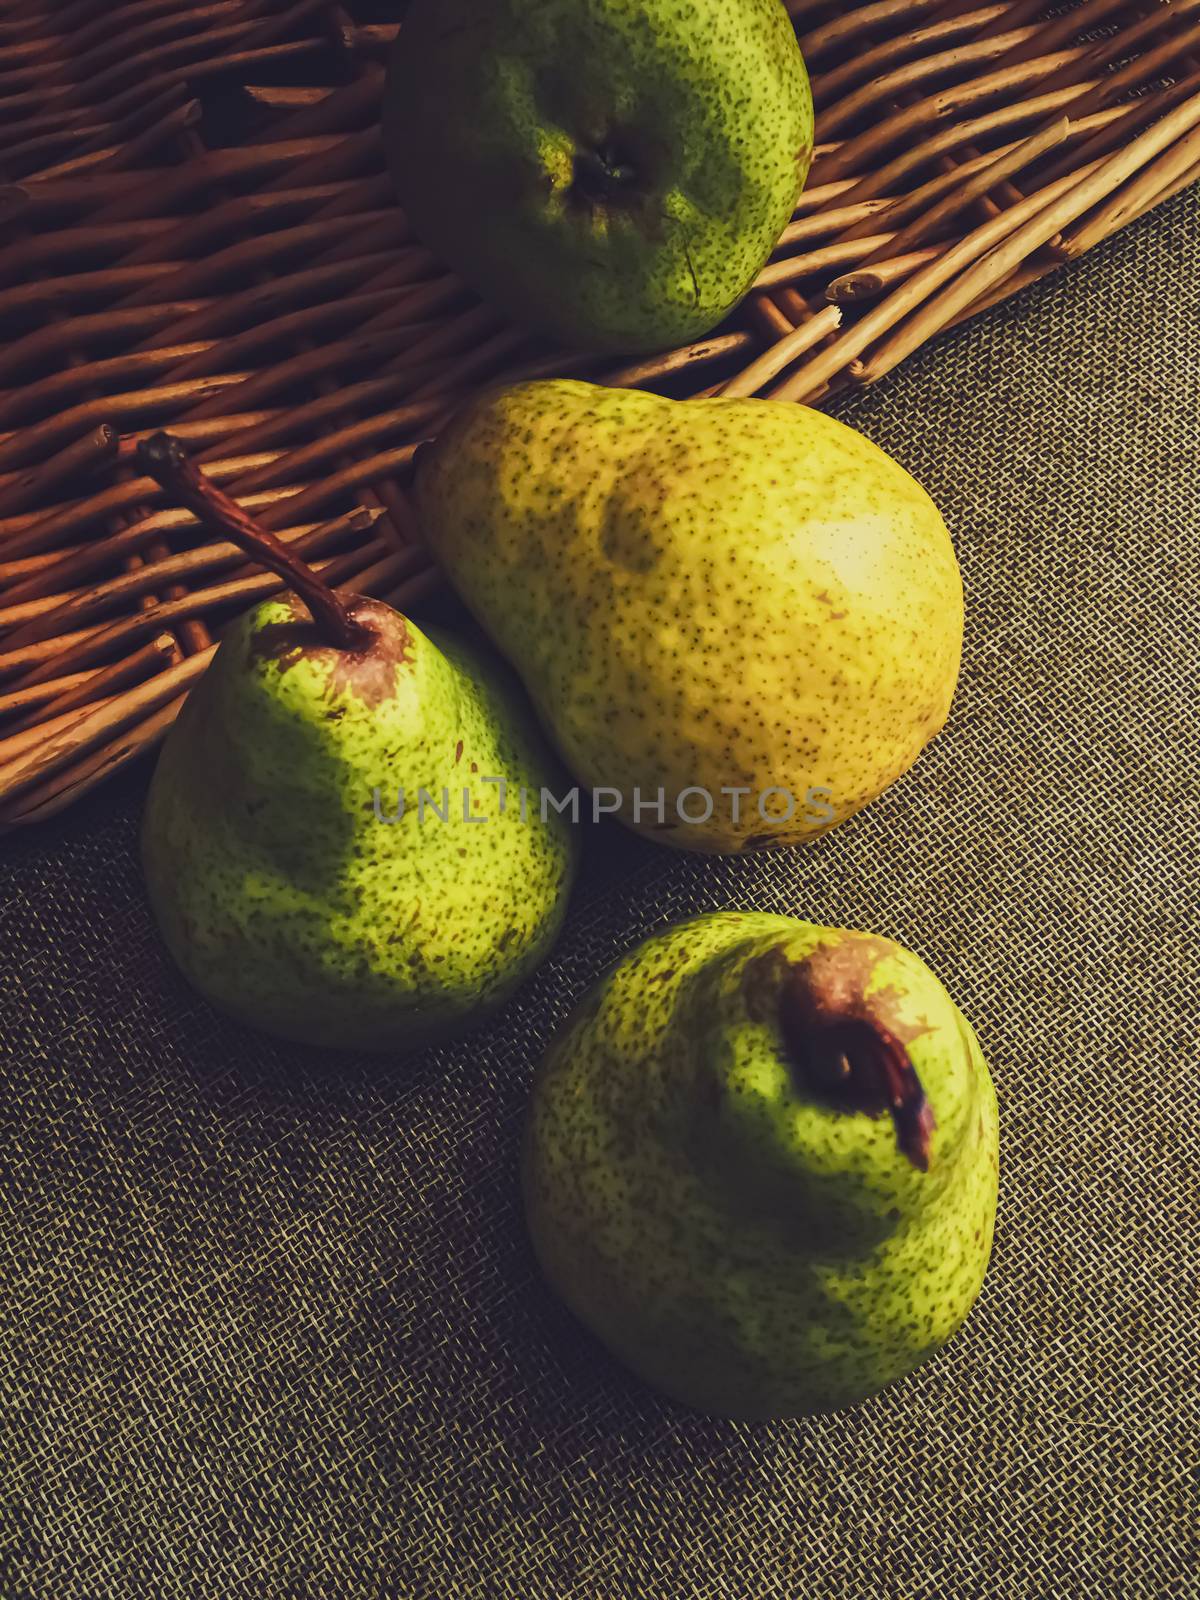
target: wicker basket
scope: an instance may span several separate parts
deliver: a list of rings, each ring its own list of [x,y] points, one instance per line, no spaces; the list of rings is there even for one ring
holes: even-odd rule
[[[1200,0],[1090,0],[1051,12],[1037,0],[788,0],[813,76],[820,141],[807,190],[770,263],[734,319],[703,342],[613,371],[606,362],[546,350],[474,297],[413,240],[391,194],[376,128],[384,58],[395,27],[323,0],[219,0],[199,8],[179,0],[0,0],[0,826],[28,822],[59,810],[161,738],[231,615],[281,586],[176,510],[131,465],[137,439],[168,423],[215,478],[339,583],[409,605],[436,582],[417,538],[403,485],[414,448],[473,386],[504,376],[576,373],[612,383],[820,402],[834,387],[878,379],[924,340],[1045,275],[1200,176]]]

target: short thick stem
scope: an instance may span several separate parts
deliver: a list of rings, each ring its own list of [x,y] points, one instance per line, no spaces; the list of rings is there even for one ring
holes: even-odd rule
[[[874,1014],[869,1000],[851,991],[834,967],[828,974],[809,960],[789,969],[780,992],[779,1021],[785,1046],[801,1087],[840,1111],[878,1116],[887,1111],[894,1126],[898,1150],[920,1171],[928,1170],[934,1116],[905,1045],[878,1015]]]
[[[210,480],[190,461],[179,441],[166,432],[160,432],[139,443],[136,454],[139,465],[177,503],[225,534],[254,560],[281,576],[306,604],[316,626],[328,645],[347,652],[362,652],[371,646],[374,634],[352,616],[345,601],[273,533],[259,525],[241,506]]]

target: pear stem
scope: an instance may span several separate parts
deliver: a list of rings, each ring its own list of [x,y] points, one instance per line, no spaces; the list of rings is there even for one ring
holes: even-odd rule
[[[135,456],[140,467],[159,484],[171,499],[223,533],[258,563],[281,576],[304,602],[326,643],[339,650],[358,653],[369,648],[374,637],[370,629],[353,618],[345,601],[275,534],[260,525],[240,505],[203,474],[188,457],[180,441],[166,432],[159,432],[138,444]]]
[[[779,1019],[787,1052],[806,1089],[844,1112],[860,1111],[874,1117],[886,1112],[892,1120],[898,1149],[917,1170],[928,1171],[931,1135],[937,1123],[905,1045],[880,1017],[872,1014],[870,1003],[852,994],[839,980],[840,975],[815,972],[811,960],[788,973],[781,993]]]

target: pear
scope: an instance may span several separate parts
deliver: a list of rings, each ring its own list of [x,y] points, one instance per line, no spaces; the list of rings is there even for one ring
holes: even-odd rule
[[[997,1196],[997,1111],[991,1080],[974,1033],[936,978],[917,956],[887,939],[763,913],[710,914],[666,928],[621,960],[589,993],[551,1046],[536,1075],[523,1150],[523,1186],[530,1236],[546,1277],[572,1310],[623,1361],[656,1389],[702,1412],[760,1420],[837,1409],[859,1402],[916,1367],[955,1334],[977,1297],[988,1262]]]
[[[495,390],[475,398],[418,458],[416,489],[426,536],[450,579],[521,676],[570,769],[625,821],[667,844],[720,853],[795,843],[828,829],[866,805],[907,769],[946,720],[957,678],[963,629],[962,583],[949,534],[930,497],[895,461],[852,429],[808,407],[754,399],[675,400],[572,381],[548,381]]]
[[[165,942],[187,978],[217,1006],[246,1023],[287,1039],[320,1045],[407,1052],[463,1028],[503,1001],[545,955],[561,923],[574,865],[574,843],[565,820],[538,807],[537,790],[557,780],[516,684],[449,637],[435,637],[379,600],[335,595],[288,550],[199,475],[172,440],[161,435],[142,448],[141,461],[177,498],[292,580],[297,590],[257,606],[231,626],[167,738],[149,793],[141,838],[148,896]],[[535,792],[533,805],[518,803],[525,785]]]
[[[813,111],[808,79],[792,25],[780,0],[545,0],[411,0],[393,49],[384,96],[383,135],[401,204],[423,241],[487,298],[534,327],[576,348],[631,350],[660,348],[700,337],[724,318],[757,276],[793,212],[813,154]]]

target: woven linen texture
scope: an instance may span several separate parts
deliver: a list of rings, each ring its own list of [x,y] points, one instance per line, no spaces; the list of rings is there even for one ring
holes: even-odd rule
[[[963,679],[948,728],[909,776],[859,818],[802,852],[729,861],[686,860],[605,827],[595,832],[570,923],[553,959],[493,1026],[407,1066],[304,1054],[226,1024],[185,988],[156,942],[141,890],[134,845],[145,772],[126,777],[59,822],[4,843],[0,897],[0,1595],[5,1600],[607,1600],[1153,1597],[1198,1594],[1200,1069],[1195,998],[1200,547],[1200,192],[1192,190],[1062,274],[919,352],[897,375],[837,409],[916,473],[943,508],[963,562],[969,616]],[[593,974],[664,919],[730,905],[772,909],[887,933],[922,953],[973,1019],[992,1065],[1002,1112],[1002,1197],[992,1270],[967,1330],[914,1377],[850,1414],[760,1427],[714,1422],[662,1403],[616,1367],[538,1284],[521,1224],[514,1170],[518,1135],[534,1059]]]

